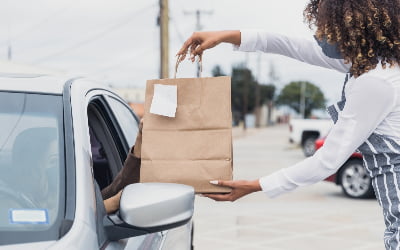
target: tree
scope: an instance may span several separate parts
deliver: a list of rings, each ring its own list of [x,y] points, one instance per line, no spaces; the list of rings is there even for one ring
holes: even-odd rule
[[[221,76],[226,76],[226,75],[223,71],[221,67],[218,65],[216,65],[212,70],[212,74],[214,77]]]
[[[232,96],[231,98],[232,102],[232,109],[234,122],[237,124],[240,120],[244,120],[245,114],[253,112],[256,106],[255,99],[255,93],[257,82],[254,78],[252,71],[248,69],[243,66],[237,66],[232,68],[232,88],[231,86]],[[275,86],[271,84],[267,85],[260,84],[260,94],[259,105],[263,104],[270,100],[273,100],[275,92]],[[213,76],[221,76],[225,75],[220,66],[216,65],[212,71]]]
[[[304,118],[310,117],[312,110],[325,108],[326,100],[322,91],[318,87],[313,84],[309,82],[303,81],[295,81],[297,82],[292,82],[285,86],[282,90],[277,99],[277,105],[287,105],[300,114],[302,109],[301,101],[302,97],[304,101]],[[301,93],[303,87],[303,96]]]

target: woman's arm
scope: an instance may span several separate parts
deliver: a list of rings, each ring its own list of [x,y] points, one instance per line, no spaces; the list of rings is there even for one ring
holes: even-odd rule
[[[313,65],[336,70],[340,72],[347,73],[350,68],[350,64],[344,64],[344,59],[336,59],[328,57],[323,53],[322,49],[315,40],[310,40],[301,38],[289,37],[284,35],[268,32],[261,30],[241,30],[241,42],[240,46],[236,46],[237,50],[250,52],[255,51],[262,51],[268,53],[279,54]]]
[[[229,43],[234,44],[237,50],[250,52],[259,50],[264,52],[278,54],[293,58],[306,63],[340,71],[345,73],[349,71],[350,65],[346,65],[342,59],[334,59],[329,57],[324,54],[321,48],[316,41],[297,38],[290,38],[286,36],[267,32],[259,30],[232,30],[229,31],[194,32],[186,41],[177,54],[179,56],[179,60],[184,60],[188,52],[190,52],[190,60],[194,61],[196,56],[201,56],[204,50],[212,48],[221,43]]]
[[[304,186],[319,182],[337,171],[360,145],[365,142],[378,126],[393,109],[396,103],[396,93],[394,87],[389,83],[379,78],[364,75],[356,79],[352,87],[346,94],[346,104],[342,112],[339,113],[339,119],[328,135],[323,146],[312,156],[291,167],[279,171],[269,176],[264,177],[260,179],[260,183],[264,191],[271,197],[290,191],[300,186]]]
[[[323,146],[312,156],[288,168],[283,169],[260,179],[259,183],[262,189],[268,196],[273,197],[293,190],[298,187],[302,186],[311,185],[324,179],[337,171],[350,156],[362,143],[366,141],[376,128],[394,108],[397,96],[394,87],[389,83],[379,78],[364,75],[356,79],[349,90],[346,94],[347,101],[344,109],[339,115],[338,121],[334,126],[327,137]],[[242,181],[234,181],[230,185],[237,184],[231,193],[221,196],[216,197],[212,195],[206,195],[214,199],[230,201],[243,197],[235,194],[239,193],[243,193],[243,190],[249,190],[244,186],[238,184]],[[224,182],[218,182],[218,184],[223,186]]]

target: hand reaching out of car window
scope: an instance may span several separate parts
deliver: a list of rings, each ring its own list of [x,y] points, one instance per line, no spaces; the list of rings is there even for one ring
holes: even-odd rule
[[[210,198],[216,201],[229,201],[233,202],[242,197],[254,192],[260,191],[262,190],[258,180],[250,181],[244,180],[224,181],[218,180],[220,181],[212,181],[209,183],[216,185],[226,187],[228,187],[232,189],[230,193],[222,194],[203,194],[203,196]]]
[[[186,40],[182,47],[177,54],[179,62],[184,60],[189,51],[190,57],[189,59],[193,62],[195,61],[195,57],[198,56],[200,61],[204,50],[212,48],[223,42],[231,43],[235,45],[240,45],[241,38],[239,29],[235,31],[214,31],[194,32],[191,37]]]

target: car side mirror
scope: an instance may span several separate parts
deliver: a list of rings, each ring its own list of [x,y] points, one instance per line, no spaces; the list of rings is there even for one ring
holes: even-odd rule
[[[193,187],[179,184],[163,183],[137,183],[126,186],[122,193],[120,203],[120,209],[118,213],[106,216],[103,222],[105,230],[109,240],[117,240],[171,229],[185,224],[190,220],[193,215],[194,209],[194,197],[195,193]]]

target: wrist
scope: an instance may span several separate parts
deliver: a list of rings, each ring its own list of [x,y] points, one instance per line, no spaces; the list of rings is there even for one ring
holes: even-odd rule
[[[241,35],[240,30],[225,30],[227,31],[222,31],[222,35],[220,40],[219,42],[231,43],[231,44],[239,46],[241,42]]]
[[[262,191],[262,189],[260,183],[258,179],[255,180],[251,181],[250,180],[250,184],[252,192],[255,192]]]

